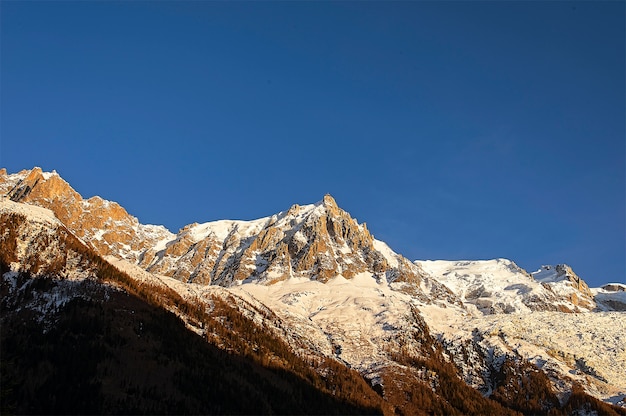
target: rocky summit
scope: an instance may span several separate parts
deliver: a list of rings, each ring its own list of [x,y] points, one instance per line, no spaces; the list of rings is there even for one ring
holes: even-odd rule
[[[3,385],[15,385],[7,411],[22,413],[101,411],[109,412],[246,413],[261,405],[263,413],[522,414],[624,414],[626,353],[626,288],[622,283],[611,283],[592,289],[567,264],[545,265],[530,273],[507,259],[450,261],[436,260],[409,260],[379,241],[328,194],[315,204],[296,205],[273,215],[253,220],[224,220],[186,225],[175,234],[161,226],[142,224],[118,204],[95,196],[85,200],[58,174],[36,168],[10,174],[0,169],[0,223],[3,354],[14,366],[3,372]],[[79,372],[73,364],[39,350],[42,333],[50,344],[60,346],[70,337],[78,350],[100,358]],[[79,393],[94,400],[74,408],[59,398],[66,394],[47,385],[60,374],[66,374],[62,391],[71,392],[77,385],[88,386]],[[211,384],[207,374],[218,374],[230,390],[250,398],[239,403],[226,393],[207,395],[199,386]],[[223,354],[219,368],[194,365],[199,358]],[[30,357],[46,356],[44,367],[23,355],[27,349]],[[28,377],[36,368],[48,368],[39,379]],[[126,360],[129,354],[144,363],[136,368]],[[178,324],[160,317],[158,310],[176,317]],[[31,407],[35,397],[44,397],[42,407]],[[320,407],[302,407],[313,396]],[[186,342],[182,343],[168,337],[170,332]],[[288,389],[289,401],[278,399]],[[172,400],[153,401],[157,394]],[[163,401],[181,406],[160,407]],[[126,311],[141,310],[140,318]],[[255,387],[254,379],[265,381]]]

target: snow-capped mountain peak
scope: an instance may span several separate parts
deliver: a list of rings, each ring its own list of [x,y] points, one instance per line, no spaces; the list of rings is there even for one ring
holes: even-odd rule
[[[148,250],[141,258],[140,265],[150,271],[197,283],[215,283],[227,286],[244,281],[259,281],[270,283],[296,277],[307,278],[324,282],[337,275],[349,279],[359,273],[368,272],[378,279],[419,282],[422,278],[419,268],[389,249],[384,243],[375,241],[364,224],[360,224],[345,211],[341,209],[331,195],[325,195],[321,201],[313,204],[301,205],[295,204],[287,210],[271,216],[249,221],[224,220],[191,225],[184,228],[169,242],[158,250]]]

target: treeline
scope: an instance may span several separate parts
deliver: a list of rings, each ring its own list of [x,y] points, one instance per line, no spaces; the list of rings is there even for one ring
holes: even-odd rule
[[[230,303],[216,296],[210,297],[213,307],[210,314],[205,309],[204,304],[187,300],[170,287],[140,282],[121,272],[105,261],[98,266],[98,277],[105,281],[115,283],[154,306],[175,309],[191,320],[193,325],[204,330],[205,341],[227,351],[234,356],[245,359],[274,372],[284,375],[290,374],[303,380],[316,390],[329,395],[350,406],[357,406],[361,413],[380,413],[382,401],[360,374],[331,359],[322,357],[316,362],[317,366],[324,367],[326,376],[322,377],[311,364],[295,354],[289,345],[269,331],[259,326],[233,306],[234,299]],[[290,391],[293,399],[301,398],[307,404],[310,394],[303,391]],[[343,413],[328,408],[325,413]]]
[[[57,315],[55,324],[48,328],[39,323],[28,310],[2,310],[1,342],[2,414],[18,413],[37,414],[82,414],[105,413],[136,414],[381,414],[376,405],[380,400],[372,391],[373,407],[358,405],[365,402],[361,389],[368,389],[363,380],[339,367],[328,373],[334,374],[326,380],[312,373],[297,374],[303,363],[290,368],[294,359],[280,349],[271,352],[282,359],[279,365],[264,366],[245,356],[214,347],[187,329],[176,316],[137,297],[118,291],[111,291],[106,302],[77,298],[67,303]],[[334,396],[319,386],[332,387],[333,383],[339,386]],[[264,347],[270,351],[273,344],[267,343]],[[356,381],[357,387],[350,387]]]
[[[434,341],[427,343],[431,352],[419,358],[405,352],[391,353],[393,360],[407,367],[407,369],[393,369],[383,377],[385,384],[385,394],[394,396],[389,400],[394,403],[402,403],[401,413],[405,415],[439,414],[444,415],[517,415],[517,411],[510,409],[498,402],[484,397],[476,390],[470,387],[458,377],[456,368],[444,358],[441,348]]]
[[[393,369],[384,376],[385,395],[392,404],[402,403],[401,410],[402,414],[480,415],[491,414],[503,415],[510,414],[565,416],[579,413],[618,416],[626,416],[626,409],[605,403],[587,394],[580,385],[575,384],[571,395],[565,404],[561,406],[547,375],[527,360],[507,358],[494,378],[494,391],[488,399],[462,381],[457,367],[443,357],[443,346],[430,336],[427,326],[422,325],[421,333],[415,335],[422,346],[420,357],[407,350],[388,352],[395,361],[406,366],[406,369]],[[419,326],[421,320],[416,318]]]
[[[559,409],[554,409],[550,412],[550,416],[554,415],[561,416],[577,414],[596,414],[606,416],[626,416],[626,409],[621,407],[611,405],[588,395],[584,390],[580,384],[576,383],[573,386],[571,395],[563,407]]]

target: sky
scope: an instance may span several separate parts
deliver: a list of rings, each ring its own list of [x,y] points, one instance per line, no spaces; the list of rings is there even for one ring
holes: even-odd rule
[[[86,198],[95,195],[118,202],[143,223],[162,224],[175,232],[187,223],[229,219],[255,219],[286,210],[293,204],[314,204],[328,193],[359,222],[366,222],[372,234],[409,259],[477,259],[508,258],[532,272],[544,264],[567,263],[593,287],[606,282],[626,282],[626,172],[625,1],[603,1],[471,1],[229,2],[1,1],[0,6],[0,165],[11,173],[36,166],[56,171]]]

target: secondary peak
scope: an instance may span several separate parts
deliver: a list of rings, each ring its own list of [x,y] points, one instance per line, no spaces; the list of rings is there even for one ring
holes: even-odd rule
[[[329,193],[325,194],[322,201],[324,206],[331,207],[337,207],[337,204],[335,200]]]

